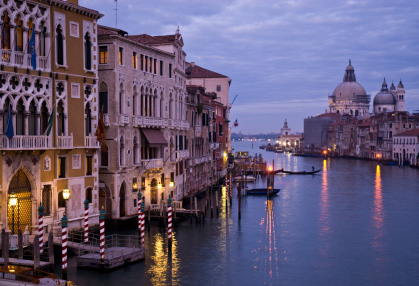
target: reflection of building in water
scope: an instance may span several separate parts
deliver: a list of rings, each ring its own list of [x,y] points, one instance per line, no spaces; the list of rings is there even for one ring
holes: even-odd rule
[[[302,136],[301,134],[291,134],[291,130],[288,126],[288,124],[286,120],[285,119],[284,125],[281,129],[281,134],[276,139],[276,143],[280,145],[280,147],[290,148],[298,148],[300,145],[300,143]]]

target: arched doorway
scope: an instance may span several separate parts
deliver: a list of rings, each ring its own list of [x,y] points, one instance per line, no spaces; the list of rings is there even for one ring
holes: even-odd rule
[[[8,202],[12,193],[14,193],[17,198],[17,204],[14,208],[8,204],[8,226],[11,231],[14,225],[14,231],[17,235],[18,230],[25,231],[26,226],[28,226],[30,232],[31,231],[32,219],[31,187],[30,182],[25,173],[20,169],[13,177],[10,183],[8,191]],[[14,221],[13,218],[13,212],[14,214]]]
[[[120,217],[124,217],[125,215],[125,185],[124,182],[121,186],[120,191]]]
[[[156,204],[158,203],[157,192],[157,181],[156,179],[152,179],[151,184],[151,195],[150,200],[151,198],[151,204]]]
[[[104,188],[100,188],[99,191],[99,210],[102,210],[102,207],[105,211],[105,219],[111,219],[112,217],[112,203],[109,189],[105,186]]]

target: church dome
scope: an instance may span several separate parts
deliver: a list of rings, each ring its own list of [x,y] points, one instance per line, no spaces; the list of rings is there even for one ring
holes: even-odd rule
[[[350,100],[355,99],[357,95],[366,95],[366,91],[362,85],[356,82],[356,79],[353,66],[352,66],[350,61],[349,60],[349,64],[346,68],[343,80],[343,82],[338,85],[333,92],[333,96],[337,99],[341,100],[345,100],[349,99]]]
[[[386,80],[385,82],[385,78],[383,83],[381,91],[376,94],[373,101],[374,106],[377,105],[395,105],[396,103],[396,101],[392,93],[388,90]]]

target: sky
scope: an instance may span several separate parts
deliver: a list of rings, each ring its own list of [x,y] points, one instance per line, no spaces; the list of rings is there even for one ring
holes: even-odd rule
[[[410,112],[419,109],[419,0],[276,0],[156,0],[150,1],[118,0],[117,27],[126,31],[131,35],[140,34],[159,35],[174,34],[178,25],[184,41],[184,50],[187,54],[186,60],[202,67],[230,77],[232,81],[230,88],[230,102],[238,95],[231,108],[231,126],[236,118],[240,126],[233,127],[233,131],[248,134],[279,132],[285,119],[293,132],[303,132],[303,119],[322,113],[328,108],[328,97],[343,79],[345,69],[350,58],[358,81],[371,96],[370,112],[373,98],[380,91],[384,77],[390,87],[392,81],[396,85],[402,80],[405,90],[405,109]],[[115,0],[80,0],[78,4],[98,11],[105,15],[98,24],[116,27]]]

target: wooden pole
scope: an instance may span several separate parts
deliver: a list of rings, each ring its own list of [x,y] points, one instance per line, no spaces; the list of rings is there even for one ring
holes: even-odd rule
[[[49,232],[48,241],[48,249],[49,261],[50,265],[54,265],[55,261],[54,256],[54,250],[53,235],[52,231]]]
[[[2,249],[4,261],[4,266],[8,266],[9,264],[9,233],[7,232],[5,232],[4,236],[3,245],[3,249]],[[5,230],[3,228],[3,233]]]
[[[140,231],[141,241],[141,245],[144,249],[145,241],[145,197],[143,197],[141,207],[141,227]],[[149,213],[149,221],[150,219],[150,211]],[[151,223],[148,223],[148,228],[150,224]]]
[[[33,246],[34,254],[34,269],[40,269],[40,247],[39,236],[35,234]]]
[[[216,210],[217,218],[219,214],[218,203],[218,190],[217,192],[216,190],[215,195],[216,199],[215,197]]]
[[[147,228],[148,226],[148,231],[150,231],[150,227],[151,215],[151,208],[149,205],[148,218],[148,223]]]
[[[137,204],[137,211],[138,229],[139,235],[141,238],[142,218],[142,213],[141,209],[142,201],[142,196],[141,191],[138,191]]]
[[[198,216],[197,201],[197,197],[195,196],[194,200],[195,198],[195,212],[196,222],[198,222]]]
[[[43,213],[44,209],[41,203],[38,209],[39,215],[38,227],[39,245],[39,251],[41,255],[43,252]],[[34,243],[35,245],[35,240]]]
[[[210,192],[210,200],[211,214],[211,218],[213,218],[213,194],[214,193]]]
[[[100,221],[100,258],[101,262],[103,262],[105,258],[105,211],[103,207],[102,206],[102,210],[100,212],[99,223]]]
[[[168,213],[168,248],[169,252],[173,251],[172,250],[172,204],[171,206],[172,201],[171,197],[169,197],[168,202],[168,209],[167,207]]]
[[[84,202],[84,237],[84,243],[88,243],[89,237],[88,238],[89,226],[89,200],[86,199]]]
[[[62,249],[62,278],[63,280],[67,280],[67,220],[65,212],[64,215],[61,220],[62,224],[62,245],[61,243]]]
[[[238,191],[238,218],[240,222],[241,219],[241,187],[239,184]]]

